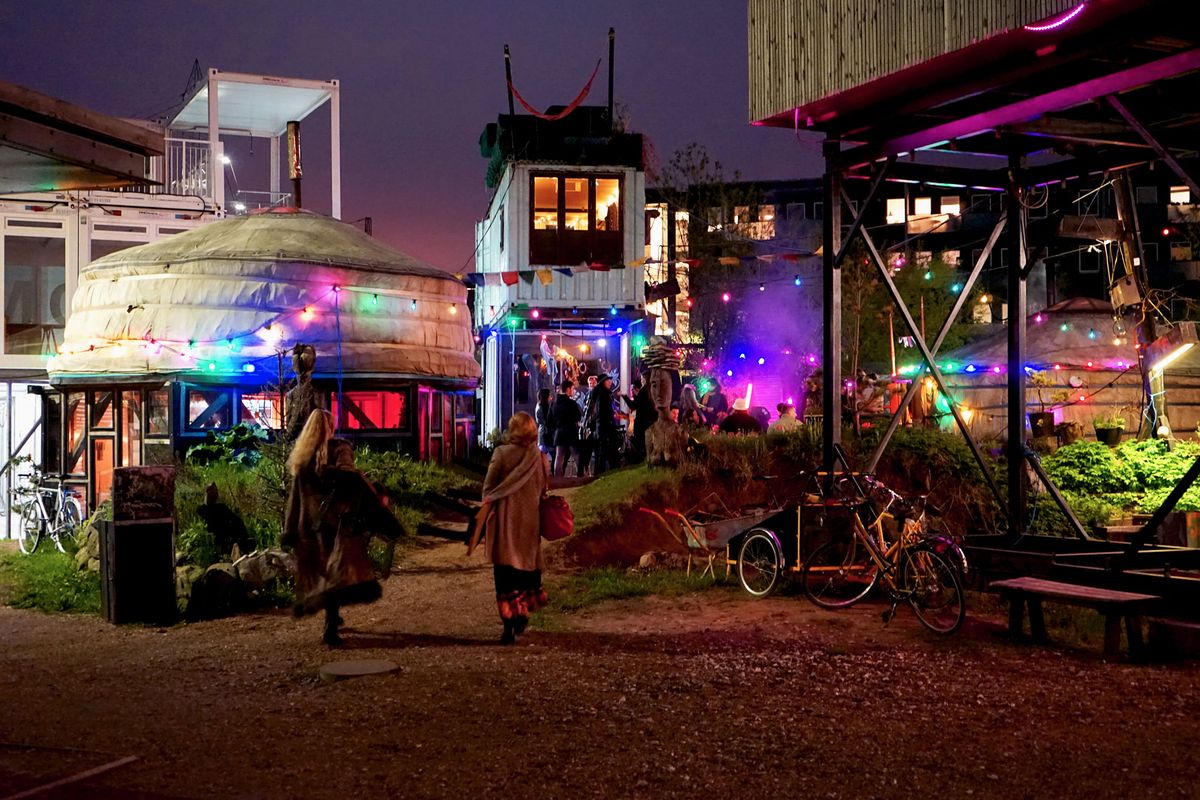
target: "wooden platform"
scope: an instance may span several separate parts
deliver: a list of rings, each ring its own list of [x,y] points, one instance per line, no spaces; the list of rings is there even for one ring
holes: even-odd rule
[[[1143,650],[1142,629],[1142,614],[1162,601],[1162,597],[1028,577],[1022,577],[993,582],[989,588],[1000,593],[1010,602],[1009,629],[1012,635],[1021,636],[1023,625],[1024,609],[1028,605],[1031,637],[1038,642],[1047,642],[1042,607],[1042,600],[1096,609],[1105,616],[1105,633],[1104,654],[1110,657],[1118,655],[1120,647],[1120,620],[1124,617],[1130,657],[1140,657]]]

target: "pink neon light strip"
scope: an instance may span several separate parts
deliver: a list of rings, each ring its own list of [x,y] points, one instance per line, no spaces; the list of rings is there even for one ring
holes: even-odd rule
[[[1047,23],[1039,25],[1025,25],[1024,30],[1035,32],[1043,32],[1053,30],[1067,24],[1079,15],[1088,3],[1084,2]]]

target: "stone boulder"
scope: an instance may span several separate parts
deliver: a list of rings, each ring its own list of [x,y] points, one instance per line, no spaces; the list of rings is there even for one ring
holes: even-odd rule
[[[237,577],[247,590],[261,591],[269,584],[280,579],[292,577],[295,567],[294,557],[285,551],[272,549],[252,553],[236,561],[234,565]]]
[[[78,570],[99,571],[100,532],[97,526],[93,524],[89,524],[84,532],[79,549],[75,555],[75,563]]]

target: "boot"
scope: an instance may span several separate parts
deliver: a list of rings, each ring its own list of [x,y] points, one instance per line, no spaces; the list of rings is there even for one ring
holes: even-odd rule
[[[512,620],[503,620],[504,627],[503,632],[499,643],[502,645],[515,645],[516,637],[514,626]]]
[[[338,633],[338,627],[342,621],[339,615],[337,607],[327,607],[323,634],[322,639],[323,643],[330,647],[340,647],[343,643],[343,641]]]

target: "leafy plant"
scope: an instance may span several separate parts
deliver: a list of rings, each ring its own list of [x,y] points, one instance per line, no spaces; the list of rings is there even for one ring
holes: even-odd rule
[[[1141,441],[1130,441],[1120,444],[1116,449],[1116,454],[1132,471],[1135,482],[1134,488],[1140,490],[1174,486],[1186,472],[1200,453],[1200,442],[1178,442],[1171,448],[1166,439],[1148,439]]]
[[[1081,441],[1060,448],[1054,453],[1045,457],[1043,464],[1049,476],[1060,488],[1092,495],[1101,493],[1126,491],[1137,487],[1134,472],[1123,460],[1117,458],[1107,446],[1098,442]]]
[[[204,443],[190,447],[186,454],[186,460],[201,465],[222,461],[252,466],[257,463],[261,455],[259,448],[270,439],[268,433],[260,426],[240,423],[225,431],[207,431]]]
[[[1125,430],[1126,418],[1114,412],[1112,413],[1104,414],[1093,417],[1093,425],[1097,430],[1112,429],[1116,429]]]
[[[1044,371],[1034,371],[1028,375],[1028,385],[1034,389],[1038,399],[1040,412],[1045,414],[1047,405],[1056,405],[1069,400],[1069,390],[1063,389],[1049,391],[1049,387],[1055,385],[1051,374]]]

